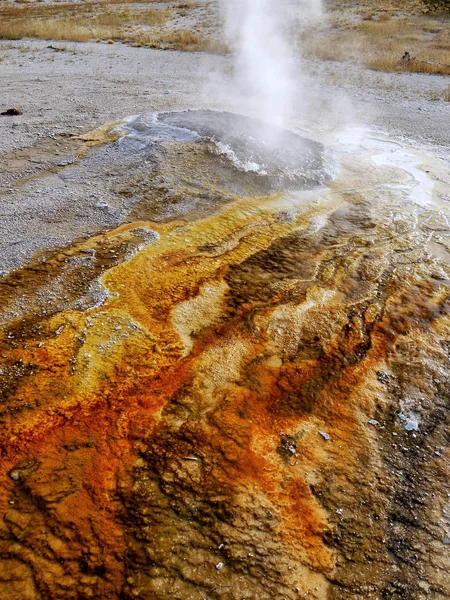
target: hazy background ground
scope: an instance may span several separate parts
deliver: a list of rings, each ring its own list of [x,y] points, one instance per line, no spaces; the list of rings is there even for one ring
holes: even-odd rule
[[[64,2],[49,0],[1,0],[0,5],[0,39],[21,39],[25,37],[79,42],[90,41],[130,44],[134,46],[191,51],[202,50],[225,54],[228,50],[222,31],[219,0],[174,1],[158,2],[154,0],[116,0]],[[304,54],[328,60],[357,62],[378,70],[395,71],[399,70],[446,74],[450,74],[450,34],[448,12],[431,11],[421,0],[409,0],[405,2],[394,0],[350,2],[346,0],[324,0],[324,16],[309,26],[303,22],[286,23],[286,29],[293,28],[292,44]],[[402,60],[406,51],[409,55]]]
[[[156,2],[152,0],[142,2],[111,0],[100,2],[66,2],[18,0],[0,0],[0,73],[2,77],[1,108],[15,107],[25,112],[24,118],[0,121],[4,134],[3,152],[28,142],[32,128],[70,124],[89,127],[105,118],[116,120],[128,112],[207,106],[223,101],[208,82],[212,73],[231,69],[218,0]],[[447,115],[450,102],[450,79],[441,75],[450,74],[450,13],[429,11],[421,0],[375,2],[367,0],[355,3],[344,0],[327,0],[322,17],[310,24],[299,21],[285,24],[299,64],[311,87],[326,85],[316,92],[313,103],[332,104],[341,119],[349,117],[348,107],[340,111],[341,89],[348,90],[357,116],[365,121],[387,120],[390,128],[445,143],[439,115]],[[189,53],[154,53],[153,49],[176,50]],[[434,77],[408,76],[409,73],[439,74]],[[370,102],[372,108],[358,106],[360,102]],[[12,142],[9,127],[15,129]],[[305,105],[305,100],[299,97],[298,103]],[[37,37],[46,42],[30,41]]]

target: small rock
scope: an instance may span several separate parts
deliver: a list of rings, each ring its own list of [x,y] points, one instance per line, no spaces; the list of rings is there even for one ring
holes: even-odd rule
[[[371,425],[375,427],[379,427],[380,425],[380,424],[377,420],[373,419],[369,419],[368,422]]]
[[[325,440],[329,440],[330,439],[330,435],[325,432],[321,431],[319,431],[319,433]]]
[[[296,440],[291,436],[285,435],[287,436],[283,436],[281,442],[277,448],[277,451],[279,455],[286,459],[288,459],[295,455],[297,451]]]
[[[20,109],[12,108],[10,108],[0,113],[3,116],[13,116],[22,115],[23,113]]]
[[[405,52],[399,61],[401,63],[413,63],[416,59],[416,57],[411,56],[409,52],[407,51],[405,51]]]
[[[108,208],[108,204],[102,199],[101,199],[97,201],[95,205],[95,208],[104,209]]]
[[[222,562],[220,562],[216,565],[216,569],[219,570],[221,570],[223,567],[224,566]]]

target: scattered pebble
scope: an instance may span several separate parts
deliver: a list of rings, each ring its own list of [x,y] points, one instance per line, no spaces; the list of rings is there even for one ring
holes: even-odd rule
[[[20,109],[14,108],[10,108],[0,113],[0,115],[5,116],[13,116],[22,115],[23,113]]]
[[[107,202],[102,199],[101,199],[97,201],[94,207],[97,208],[103,209],[108,208],[108,206]]]

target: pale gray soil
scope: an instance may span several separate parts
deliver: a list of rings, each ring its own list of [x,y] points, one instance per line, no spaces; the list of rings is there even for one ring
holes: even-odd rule
[[[107,122],[116,122],[129,115],[151,112],[202,108],[237,110],[236,104],[217,90],[213,82],[215,74],[230,71],[231,57],[136,48],[119,44],[77,43],[52,43],[56,47],[65,48],[60,53],[48,47],[50,42],[34,41],[0,42],[0,112],[10,108],[21,109],[23,116],[0,116],[0,234],[1,270],[16,268],[31,256],[36,249],[63,245],[78,237],[121,222],[127,214],[127,203],[114,196],[105,179],[71,181],[58,172],[74,160],[74,147],[60,134],[76,134],[88,131]],[[450,142],[450,103],[436,100],[450,84],[450,78],[417,74],[395,74],[379,73],[348,65],[310,61],[302,64],[303,75],[298,88],[298,114],[294,125],[300,130],[313,131],[320,136],[350,126],[368,126],[382,131],[391,136],[411,139],[428,146],[434,146],[441,156],[446,156]],[[99,210],[94,207],[100,198],[110,203],[110,210]],[[23,154],[22,149],[35,148],[33,152]],[[40,145],[45,147],[45,152],[35,149]]]
[[[0,107],[4,109],[14,106],[23,110],[24,116],[0,120],[1,151],[5,152],[31,144],[51,133],[66,128],[87,130],[108,120],[119,120],[126,115],[143,112],[189,108],[219,108],[217,99],[210,92],[204,94],[210,73],[225,71],[231,65],[229,57],[138,48],[117,44],[113,45],[92,43],[56,43],[52,45],[67,48],[65,52],[56,52],[48,48],[49,42],[41,41],[4,42],[0,43],[0,76],[1,86]],[[313,95],[316,119],[334,123],[343,120],[372,124],[413,138],[444,145],[450,143],[450,103],[428,99],[440,94],[450,86],[450,77],[403,73],[380,73],[345,64],[315,61],[303,63],[309,96]],[[299,108],[303,101],[299,93]],[[349,105],[354,109],[349,115]]]

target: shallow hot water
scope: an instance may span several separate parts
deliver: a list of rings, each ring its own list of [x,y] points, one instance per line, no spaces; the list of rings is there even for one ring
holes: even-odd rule
[[[142,115],[130,118],[117,130],[126,134],[122,142],[132,149],[135,144],[141,149],[155,143],[174,142],[197,142],[206,141],[214,143],[216,153],[223,156],[244,174],[249,173],[257,174],[267,187],[275,189],[315,187],[330,180],[330,174],[324,145],[272,125],[266,124],[258,120],[231,113],[202,110]]]

